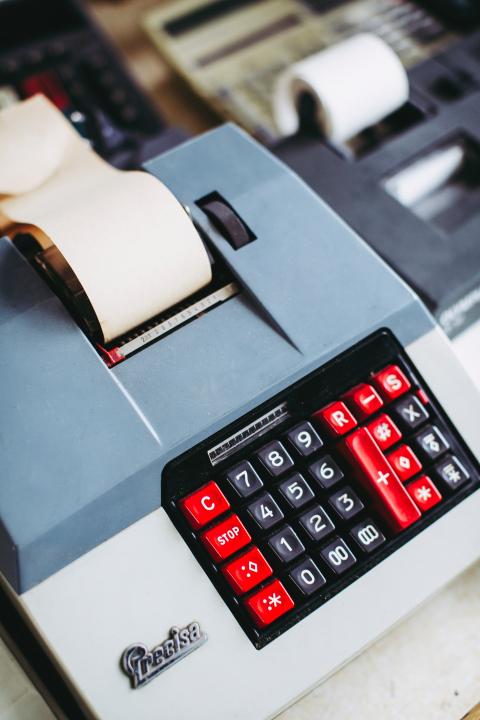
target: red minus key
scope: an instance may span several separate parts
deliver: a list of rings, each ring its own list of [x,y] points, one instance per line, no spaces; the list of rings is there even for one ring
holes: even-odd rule
[[[378,510],[395,532],[399,532],[420,518],[421,514],[410,496],[378,446],[367,428],[361,428],[348,437],[340,444],[339,448],[357,471],[358,479],[374,499]]]
[[[258,627],[262,628],[271,623],[289,610],[294,607],[294,603],[279,579],[261,590],[245,601],[245,605]]]

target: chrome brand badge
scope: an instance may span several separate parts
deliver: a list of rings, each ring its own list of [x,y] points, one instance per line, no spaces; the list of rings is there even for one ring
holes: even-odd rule
[[[181,629],[175,626],[170,629],[170,637],[150,651],[143,644],[137,643],[130,646],[124,651],[122,658],[122,666],[125,672],[131,677],[132,687],[137,688],[144,685],[177,662],[202,645],[207,641],[207,635],[201,632],[199,623],[193,622],[186,627]]]

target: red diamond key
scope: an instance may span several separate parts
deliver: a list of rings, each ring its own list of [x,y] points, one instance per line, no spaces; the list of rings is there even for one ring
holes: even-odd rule
[[[397,532],[407,527],[421,517],[420,512],[383,454],[367,428],[360,428],[340,443],[339,448],[357,472],[358,479],[373,498],[379,511],[393,530]]]
[[[265,627],[292,608],[294,607],[294,603],[279,579],[261,590],[244,602],[247,609],[252,616],[259,628]]]
[[[412,477],[422,469],[422,465],[409,446],[405,445],[402,445],[391,453],[387,455],[387,459],[402,481],[404,482]]]
[[[248,591],[264,580],[272,574],[272,570],[270,566],[267,562],[258,548],[254,547],[250,551],[233,561],[222,567],[222,571],[233,590],[238,595],[242,594]]]

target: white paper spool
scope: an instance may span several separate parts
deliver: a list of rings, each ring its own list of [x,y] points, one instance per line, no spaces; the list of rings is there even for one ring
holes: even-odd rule
[[[383,40],[372,34],[361,33],[293,65],[279,77],[274,92],[273,106],[275,121],[282,135],[287,136],[295,133],[299,127],[298,104],[301,94],[308,93],[316,103],[315,117],[319,127],[333,143],[343,143],[368,127],[378,122],[399,108],[409,99],[409,89],[408,78],[402,63],[394,52]]]

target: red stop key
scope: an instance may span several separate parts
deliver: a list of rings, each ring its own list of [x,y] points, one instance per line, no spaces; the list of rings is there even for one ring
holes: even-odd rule
[[[378,510],[396,533],[403,530],[421,517],[420,512],[398,477],[378,446],[367,428],[361,428],[341,442],[339,448],[345,456],[353,465],[358,472],[358,479],[374,499]]]
[[[251,537],[240,520],[236,515],[231,515],[227,519],[205,532],[200,536],[202,541],[210,553],[214,560],[218,562],[228,557],[249,543],[251,539]]]

